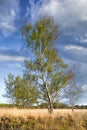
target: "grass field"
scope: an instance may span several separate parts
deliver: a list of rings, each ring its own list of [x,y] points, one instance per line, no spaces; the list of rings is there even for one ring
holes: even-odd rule
[[[0,130],[87,130],[87,110],[79,109],[75,109],[75,111],[73,112],[69,109],[56,109],[54,110],[52,115],[49,114],[47,109],[25,109],[9,108],[0,108]]]
[[[49,116],[51,114],[49,114],[47,109],[24,109],[10,108],[0,108],[0,117],[3,116],[10,116],[14,117],[12,116],[17,117],[21,117],[19,116],[26,118],[28,117],[26,116],[33,116],[35,118],[41,117],[41,118],[45,116]],[[72,115],[72,116],[76,114],[79,114],[77,115],[82,114],[80,115],[84,114],[87,114],[87,109],[75,109],[73,113],[71,109],[54,109],[53,114],[51,116],[53,117],[62,116],[60,115],[64,116],[68,114]]]

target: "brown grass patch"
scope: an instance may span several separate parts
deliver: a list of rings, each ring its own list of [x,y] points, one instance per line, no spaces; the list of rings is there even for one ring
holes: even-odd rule
[[[49,114],[47,109],[25,109],[9,108],[0,108],[0,130],[87,130],[87,110],[75,110],[75,112],[73,112],[69,109],[55,109],[52,115]]]
[[[28,116],[32,116],[36,118],[41,117],[47,116],[45,117],[49,116],[48,110],[46,109],[24,109],[10,108],[0,108],[0,117],[5,116],[10,116],[14,117],[12,116],[17,117],[19,116],[20,118],[20,116],[26,118]],[[54,110],[51,116],[54,117],[60,116],[64,116],[68,114],[72,115],[72,116],[76,114],[78,115],[81,114],[87,114],[87,109],[82,110],[84,109],[75,109],[73,113],[71,109],[54,109]]]

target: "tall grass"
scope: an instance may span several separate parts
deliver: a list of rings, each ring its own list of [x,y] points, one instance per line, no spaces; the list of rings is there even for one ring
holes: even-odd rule
[[[48,109],[15,109],[17,108],[11,109],[4,108],[0,109],[0,130],[87,130],[87,110],[75,110],[75,112],[70,111],[72,110],[66,109],[59,109],[54,110],[53,114],[51,115],[50,116],[47,110]]]

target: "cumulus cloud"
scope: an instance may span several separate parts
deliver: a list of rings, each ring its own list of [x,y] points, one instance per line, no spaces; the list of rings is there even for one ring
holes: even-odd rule
[[[13,0],[15,1],[9,0],[4,1],[6,0],[0,0],[0,29],[3,35],[6,36],[16,31],[16,24],[15,23],[19,13],[19,0]]]
[[[86,33],[87,35],[87,5],[86,7],[87,3],[87,0],[42,0],[44,1],[40,0],[36,1],[32,0],[29,0],[29,6],[28,4],[26,11],[27,9],[26,16],[28,16],[32,22],[34,22],[40,17],[38,16],[45,15],[49,15],[54,17],[55,22],[56,22],[61,25],[63,30],[66,32],[73,33],[73,32],[77,34],[77,33],[81,34]]]
[[[43,12],[44,12],[48,14],[49,15],[50,15],[54,16],[55,20],[60,23],[64,26],[73,26],[80,22],[81,21],[87,21],[87,5],[86,7],[87,3],[87,0],[50,0],[44,8],[43,10],[42,8]]]

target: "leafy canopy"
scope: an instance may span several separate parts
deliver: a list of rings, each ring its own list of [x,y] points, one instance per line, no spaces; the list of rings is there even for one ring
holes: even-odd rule
[[[54,47],[54,43],[57,38],[58,38],[59,34],[59,28],[57,24],[55,24],[55,23],[51,17],[42,17],[39,21],[38,20],[34,26],[29,23],[28,23],[22,27],[22,34],[28,48],[31,48],[32,52],[34,56],[32,59],[28,60],[25,61],[26,70],[25,74],[27,77],[31,75],[31,81],[36,84],[37,87],[40,92],[40,98],[43,100],[47,101],[50,105],[57,100],[58,100],[59,93],[63,87],[64,88],[68,83],[69,79],[71,79],[72,75],[71,73],[68,73],[67,68],[68,67],[63,61],[60,57],[59,59],[56,49]]]

